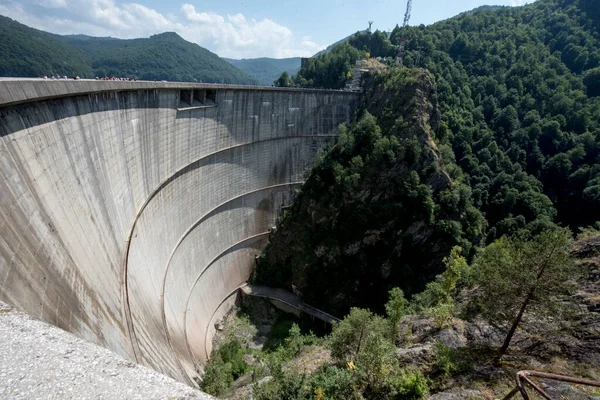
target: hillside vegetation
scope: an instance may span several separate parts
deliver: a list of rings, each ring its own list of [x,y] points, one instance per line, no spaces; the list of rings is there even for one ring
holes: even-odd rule
[[[361,33],[308,62],[291,80],[285,73],[277,82],[283,86],[343,88],[358,58],[380,57],[389,68],[364,75],[362,101],[351,124],[340,126],[338,140],[320,154],[293,205],[285,211],[258,262],[254,278],[257,283],[301,290],[306,303],[345,318],[323,339],[292,327],[279,347],[259,350],[238,338],[213,353],[202,388],[232,398],[309,400],[314,399],[416,399],[502,399],[514,388],[515,374],[521,370],[535,370],[600,380],[600,232],[588,227],[600,218],[600,12],[596,0],[540,0],[522,8],[482,8],[427,27],[396,28],[389,39],[381,32]],[[597,389],[546,381],[539,383],[551,398],[585,399],[597,397]],[[398,43],[405,42],[404,67],[394,65]]]
[[[411,29],[406,32],[408,38],[405,62],[407,66],[421,65],[435,74],[442,111],[442,124],[437,136],[449,161],[455,161],[465,173],[464,179],[471,186],[476,206],[484,212],[490,226],[488,240],[514,231],[524,224],[538,230],[552,220],[575,227],[592,223],[600,218],[597,158],[599,154],[598,140],[600,135],[600,99],[595,84],[600,65],[600,38],[598,34],[598,20],[585,13],[590,1],[557,1],[543,0],[522,8],[504,8],[491,12],[480,12],[441,22],[428,29]],[[404,33],[398,28],[392,36],[394,42]]]
[[[33,77],[56,74],[76,74],[87,77],[92,77],[93,71],[91,67],[80,52],[66,43],[61,36],[56,35],[30,28],[6,17],[0,15],[0,76]]]
[[[434,273],[443,269],[441,255],[457,243],[470,260],[482,246],[524,229],[536,235],[559,224],[575,230],[600,220],[600,23],[598,8],[589,0],[540,0],[524,7],[473,11],[427,27],[396,28],[389,39],[377,32],[361,34],[313,60],[293,78],[298,85],[338,88],[351,70],[356,57],[382,56],[392,69],[367,81],[361,121],[343,130],[338,144],[327,152],[314,169],[296,203],[283,220],[258,271],[262,282],[288,287],[292,283],[300,287],[306,297],[333,312],[345,313],[352,306],[382,307],[383,292],[398,285],[408,294],[417,293]],[[412,127],[402,128],[407,121],[406,106],[419,103],[422,97],[403,98],[406,88],[397,85],[400,75],[408,79],[412,73],[399,71],[394,65],[394,45],[406,37],[405,67],[429,70],[431,83],[407,91],[411,94],[432,93],[427,102],[438,105],[439,123],[432,123],[429,135],[439,154],[439,162],[452,183],[443,189],[427,182],[432,166],[418,162],[433,147],[420,144],[429,140]],[[346,152],[340,151],[348,131],[356,144]],[[406,171],[413,169],[413,187],[406,185]],[[424,110],[419,116],[433,122],[437,118]],[[414,202],[407,201],[404,192],[413,196]],[[365,121],[371,121],[365,134]],[[326,289],[327,282],[337,283]]]
[[[186,41],[174,33],[164,33],[147,38],[126,40],[110,38],[99,38],[80,35],[64,36],[56,35],[30,28],[8,18],[0,16],[0,76],[33,77],[49,76],[58,74],[71,77],[77,75],[83,78],[92,78],[99,76],[134,77],[141,80],[157,80],[248,84],[258,84],[258,81],[220,58],[215,54],[195,44]]]
[[[598,291],[600,232],[587,228],[573,243],[569,229],[553,229],[536,236],[525,233],[504,238],[484,248],[471,264],[461,254],[460,247],[454,247],[444,261],[446,270],[409,301],[399,288],[390,289],[382,315],[378,315],[366,309],[354,308],[323,338],[308,332],[307,319],[299,321],[300,327],[287,317],[268,320],[266,316],[272,313],[267,303],[250,306],[248,297],[242,300],[242,313],[230,319],[206,369],[201,387],[210,393],[232,399],[332,400],[363,399],[500,399],[512,390],[517,370],[532,369],[598,380],[600,376],[600,349],[596,338],[600,323]],[[551,398],[588,399],[598,395],[595,388],[547,381],[541,383]],[[260,339],[266,323],[273,326],[267,338]],[[575,278],[579,284],[577,295],[573,296]]]
[[[380,310],[387,295],[386,287],[392,282],[404,282],[403,289],[412,292],[420,289],[442,269],[441,260],[455,243],[462,239],[466,248],[482,234],[484,219],[473,206],[465,186],[453,185],[441,162],[440,155],[432,136],[439,123],[439,113],[433,75],[423,70],[413,69],[395,69],[375,78],[366,88],[363,116],[349,127],[342,127],[337,144],[322,155],[293,205],[281,222],[259,266],[256,279],[261,283],[289,287],[291,283],[303,288],[307,303],[343,316],[351,306],[360,305]],[[441,202],[458,195],[460,203],[448,208]]]
[[[593,1],[540,0],[524,7],[475,10],[428,27],[396,28],[389,39],[379,32],[360,34],[309,62],[289,83],[303,86],[340,88],[351,75],[356,58],[381,57],[389,69],[370,73],[363,82],[364,94],[354,122],[340,128],[338,141],[322,152],[291,208],[286,210],[257,265],[255,281],[286,288],[296,285],[307,303],[345,318],[320,342],[291,330],[279,353],[288,352],[283,365],[271,363],[252,387],[252,399],[407,399],[502,398],[513,388],[516,371],[530,369],[599,380],[600,376],[598,337],[600,322],[599,276],[600,232],[586,227],[600,219],[600,63],[599,8]],[[552,398],[593,398],[596,390],[544,381],[542,385]],[[403,67],[394,66],[395,44],[407,40]],[[309,354],[324,354],[309,371],[302,362]]]
[[[316,53],[313,57],[314,58],[328,53],[332,51],[332,49],[336,47],[338,45],[348,41],[351,37],[355,36],[355,34],[353,34],[339,40],[336,42],[328,46],[324,49]],[[368,31],[365,30],[361,31],[356,32],[359,34],[365,33]]]

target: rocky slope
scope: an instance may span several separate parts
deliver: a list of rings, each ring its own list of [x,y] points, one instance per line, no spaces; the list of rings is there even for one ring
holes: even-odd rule
[[[572,248],[572,254],[581,267],[577,293],[569,298],[556,298],[557,302],[570,306],[572,312],[567,320],[557,320],[551,316],[529,315],[518,329],[508,354],[499,365],[493,362],[493,354],[502,344],[505,332],[499,332],[482,318],[463,320],[456,318],[441,324],[429,317],[413,315],[405,317],[400,323],[398,336],[396,340],[398,357],[402,365],[421,369],[434,381],[431,399],[443,400],[470,398],[487,399],[502,398],[512,389],[516,372],[523,370],[533,370],[595,380],[600,380],[600,274],[600,232],[589,232],[578,237]],[[573,385],[540,378],[539,383],[553,398],[584,399],[600,399],[600,392],[590,387]],[[460,301],[465,304],[470,296],[465,293]]]

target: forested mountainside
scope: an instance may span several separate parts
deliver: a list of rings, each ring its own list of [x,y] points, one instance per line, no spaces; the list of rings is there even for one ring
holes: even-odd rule
[[[442,111],[442,123],[436,135],[447,162],[455,162],[465,174],[464,181],[471,187],[475,206],[485,213],[489,225],[488,242],[527,223],[535,230],[539,230],[551,220],[574,228],[600,220],[600,168],[598,164],[600,129],[600,93],[597,89],[600,72],[600,21],[596,7],[588,0],[572,1],[542,0],[521,8],[504,8],[494,11],[463,15],[425,29],[409,29],[405,62],[407,66],[423,66],[435,74]],[[391,40],[399,40],[402,34],[399,28]]]
[[[0,76],[33,77],[56,74],[77,74],[90,78],[93,74],[92,68],[80,52],[64,42],[61,36],[52,34],[31,28],[0,15]]]
[[[243,299],[240,311],[225,318],[221,335],[202,378],[201,389],[228,398],[305,400],[314,399],[485,399],[504,398],[514,387],[517,370],[534,369],[596,380],[600,379],[600,352],[598,338],[600,323],[599,275],[600,231],[588,228],[579,233],[574,243],[572,231],[552,225],[537,235],[528,228],[485,244],[482,239],[486,224],[483,214],[475,207],[468,186],[449,176],[451,163],[444,165],[433,136],[440,119],[434,76],[429,71],[413,68],[394,68],[367,79],[363,101],[356,122],[341,128],[338,142],[321,155],[300,194],[271,235],[267,252],[260,258],[255,281],[301,288],[304,302],[334,311],[341,317],[350,304],[371,308],[352,308],[326,337],[318,337],[308,329],[322,329],[322,323],[310,324],[310,316],[294,324],[289,317],[277,316],[265,300]],[[595,389],[544,381],[544,389],[552,398],[591,399]],[[398,286],[410,291],[410,300]]]
[[[561,224],[575,230],[600,220],[600,8],[591,0],[539,0],[525,7],[474,11],[429,26],[395,28],[389,40],[380,32],[360,34],[313,60],[293,78],[298,86],[339,88],[351,74],[355,59],[363,57],[381,57],[394,69],[395,45],[405,40],[404,67],[420,67],[431,72],[436,94],[440,115],[440,124],[431,124],[431,140],[440,152],[440,163],[452,182],[445,188],[436,188],[426,181],[432,167],[413,163],[415,146],[413,128],[408,135],[400,129],[407,119],[405,105],[399,105],[392,92],[399,72],[385,72],[374,77],[375,86],[366,85],[364,110],[372,113],[369,137],[381,135],[386,141],[345,153],[339,149],[348,132],[362,138],[366,118],[343,130],[339,144],[329,150],[313,172],[293,208],[286,215],[259,268],[259,278],[282,286],[299,285],[307,297],[329,310],[343,312],[353,305],[382,306],[381,297],[390,287],[399,286],[410,294],[420,290],[436,266],[443,268],[437,251],[453,242],[459,244],[470,258],[484,245],[523,229],[536,234]],[[428,210],[414,210],[407,198],[395,197],[396,183]],[[413,169],[413,182],[407,183],[404,170],[378,154],[388,151],[389,156]],[[290,253],[281,247],[297,229],[301,234]],[[323,302],[317,300],[324,289],[318,279],[334,283]],[[260,268],[281,268],[274,278],[260,270]],[[436,232],[423,240],[422,230]],[[332,228],[344,239],[332,238]],[[372,109],[377,97],[383,106]],[[315,209],[328,212],[311,213]],[[430,241],[434,236],[443,240]]]
[[[149,38],[128,40],[109,38],[98,38],[81,35],[61,36],[30,28],[6,17],[0,16],[0,76],[29,77],[40,77],[46,75],[65,75],[69,77],[77,75],[83,78],[91,78],[98,76],[134,77],[141,80],[157,80],[224,83],[256,84],[259,82],[220,58],[215,54],[195,44],[186,41],[174,33],[163,33]]]
[[[100,38],[89,38],[82,40],[77,37],[67,37],[70,44],[87,56],[90,63],[96,75],[121,76],[135,76],[139,79],[148,80],[159,80],[199,82],[258,84],[258,81],[230,64],[215,54],[193,43],[187,42],[175,33],[168,32],[141,39],[119,40]]]
[[[268,86],[272,86],[274,81],[284,72],[288,72],[290,76],[297,73],[301,66],[301,58],[299,57],[281,59],[267,58],[239,59],[241,60],[224,58],[224,60],[243,71],[250,76],[258,80],[261,85]]]
[[[468,194],[460,195],[464,188],[454,184],[442,165],[440,156],[432,135],[440,122],[434,78],[425,70],[404,68],[379,75],[367,85],[361,119],[348,127],[342,127],[337,144],[320,158],[294,204],[273,235],[265,257],[260,260],[256,278],[258,282],[287,287],[292,283],[302,288],[306,302],[339,315],[345,314],[350,306],[358,304],[380,310],[387,297],[387,285],[404,281],[403,289],[410,293],[420,290],[437,274],[443,271],[441,261],[464,235],[463,245],[467,248],[483,234],[484,220],[479,211],[473,208]],[[462,196],[454,208],[446,206],[444,200],[453,196]]]
[[[506,6],[490,5],[482,5],[484,6],[480,6],[470,11],[468,11],[468,13],[472,13],[480,11],[492,11]]]
[[[347,36],[330,45],[326,48],[316,53],[313,57],[314,58],[326,54],[330,52],[337,46],[347,41],[352,37],[356,35],[354,34]],[[357,34],[362,34],[368,32],[365,30],[361,31],[358,31]]]

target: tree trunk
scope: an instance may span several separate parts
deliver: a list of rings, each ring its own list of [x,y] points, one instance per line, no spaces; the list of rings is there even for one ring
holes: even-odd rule
[[[359,339],[355,355],[354,360],[355,362],[360,350],[362,342],[362,340],[365,328],[363,327],[361,330]]]
[[[534,294],[536,286],[534,285],[530,290],[523,303],[520,309],[519,313],[513,323],[510,329],[500,350],[496,359],[496,363],[499,363],[500,359],[506,352],[509,346],[513,336],[517,328],[520,323],[523,316],[525,310]]]
[[[531,300],[534,294],[540,280],[543,276],[547,266],[548,261],[550,260],[556,248],[555,246],[551,251],[544,263],[541,266],[537,274],[536,279],[524,300],[519,312],[511,327],[499,352],[495,362],[499,363],[500,359],[506,352],[509,346],[513,336],[516,330],[522,319],[524,312]]]
[[[539,269],[536,275],[535,281],[534,281],[521,306],[520,310],[511,327],[499,352],[495,360],[496,365],[500,362],[501,357],[505,354],[509,346],[515,332],[522,319],[525,310],[531,301],[540,282],[548,266],[548,264],[552,258],[557,248],[557,244],[553,242],[553,246],[547,256],[541,264],[539,264]]]

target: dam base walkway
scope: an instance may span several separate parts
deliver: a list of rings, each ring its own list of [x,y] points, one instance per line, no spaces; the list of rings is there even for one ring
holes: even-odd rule
[[[340,319],[324,312],[304,303],[301,297],[284,289],[246,284],[240,287],[240,290],[246,295],[265,298],[281,302],[293,308],[320,320],[330,324],[340,322]]]

